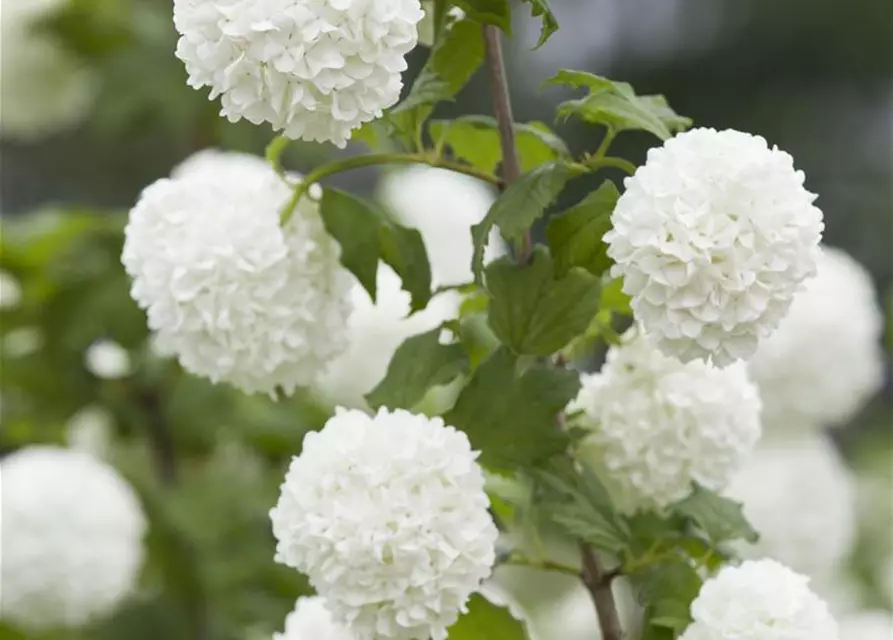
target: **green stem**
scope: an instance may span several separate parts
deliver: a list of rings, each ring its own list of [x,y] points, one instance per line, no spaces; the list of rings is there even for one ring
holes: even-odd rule
[[[321,166],[307,174],[295,188],[292,197],[281,212],[281,224],[287,223],[297,205],[312,185],[329,176],[357,168],[385,164],[425,164],[433,167],[446,169],[474,177],[496,186],[500,186],[500,180],[491,174],[481,171],[471,166],[419,153],[413,154],[381,153],[355,156],[335,161]]]
[[[636,165],[624,159],[616,157],[599,157],[596,155],[587,159],[585,163],[590,170],[594,170],[607,167],[620,169],[631,175],[635,173],[637,169]]]
[[[605,157],[610,146],[617,134],[613,127],[608,126],[605,135],[595,153],[593,156],[594,159],[601,159]]]
[[[580,577],[580,570],[577,568],[548,560],[539,560],[528,558],[521,556],[512,555],[502,562],[503,565],[516,566],[521,566],[546,571],[562,573],[576,577]]]
[[[278,135],[267,146],[265,152],[265,157],[274,170],[280,178],[285,179],[285,173],[281,163],[281,157],[284,151],[290,143],[290,139],[283,135]]]

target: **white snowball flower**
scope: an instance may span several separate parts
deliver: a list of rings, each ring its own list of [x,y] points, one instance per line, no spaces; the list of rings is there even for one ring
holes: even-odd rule
[[[125,377],[132,373],[132,363],[129,353],[119,344],[111,340],[100,340],[92,344],[85,353],[85,366],[94,376],[105,379],[117,379]]]
[[[318,596],[313,597],[302,597],[297,600],[294,610],[286,617],[284,633],[273,634],[273,640],[356,640],[356,636],[346,627],[338,623],[334,620],[330,611],[326,608],[325,599]]]
[[[886,611],[868,611],[845,617],[840,620],[840,640],[891,640],[893,636],[893,615]]]
[[[461,297],[450,290],[433,298],[425,309],[409,316],[412,302],[409,293],[403,290],[399,276],[388,265],[380,264],[378,268],[376,299],[373,303],[367,291],[357,282],[351,290],[352,311],[348,325],[348,350],[333,361],[319,383],[319,391],[332,404],[360,408],[367,406],[363,396],[371,391],[384,377],[394,352],[408,337],[432,330],[446,320],[457,316]]]
[[[284,229],[280,225],[280,211],[292,192],[260,157],[220,155],[221,169],[218,173],[206,163],[214,158],[205,155],[204,168],[189,170],[181,166],[178,178],[160,180],[147,188],[130,214],[122,260],[133,281],[131,295],[147,312],[150,329],[157,332],[160,352],[176,354],[185,369],[216,381],[226,381],[247,392],[274,393],[277,387],[290,394],[297,387],[311,385],[347,346],[346,329],[350,308],[348,296],[352,279],[339,262],[339,247],[323,227],[316,202],[304,197]],[[233,164],[244,164],[243,171],[232,171]]]
[[[824,247],[819,259],[817,276],[809,282],[806,289],[795,298],[788,315],[775,332],[761,344],[750,362],[751,375],[760,388],[764,406],[764,423],[768,431],[831,426],[848,421],[883,384],[884,364],[881,337],[883,330],[883,316],[878,304],[870,274],[848,254],[830,247]]]
[[[694,621],[679,640],[839,640],[838,626],[824,602],[809,589],[809,579],[770,559],[747,561],[739,566],[726,566],[716,575],[705,582],[691,607],[691,614]]]
[[[624,335],[622,344],[610,348],[605,365],[599,373],[584,376],[579,396],[569,407],[569,411],[582,411],[578,424],[591,432],[579,445],[581,458],[590,464],[608,486],[619,508],[630,511],[665,507],[688,496],[695,482],[713,491],[722,490],[760,437],[760,402],[756,387],[748,379],[745,365],[741,363],[721,369],[702,361],[685,363],[664,355],[634,328]]]
[[[107,409],[99,405],[88,405],[75,413],[66,423],[67,442],[71,448],[94,456],[98,458],[103,458],[107,455],[114,426],[113,416]]]
[[[354,129],[382,115],[383,110],[398,102],[402,86],[401,72],[408,68],[404,56],[417,44],[417,25],[423,16],[419,0],[262,0],[256,3],[245,0],[174,0],[174,23],[181,36],[175,54],[185,63],[190,87],[211,87],[210,99],[221,96],[222,112],[232,123],[244,118],[255,124],[267,122],[290,138],[325,142],[344,147]]]
[[[823,224],[821,211],[812,204],[816,197],[804,189],[804,173],[794,170],[792,156],[768,145],[763,138],[732,130],[694,129],[672,138],[661,147],[649,150],[646,164],[625,181],[626,189],[612,215],[613,229],[605,235],[609,255],[615,262],[611,275],[624,278],[623,290],[631,297],[635,315],[662,350],[683,360],[708,359],[721,367],[754,354],[759,339],[767,337],[778,325],[803,282],[814,274]]]
[[[108,614],[133,591],[143,559],[142,539],[147,525],[139,501],[131,488],[111,467],[84,453],[51,447],[33,446],[19,451],[0,461],[3,500],[0,577],[0,618],[29,631],[80,625],[95,617]]]
[[[305,572],[338,621],[349,626],[361,640],[393,638],[399,640],[442,640],[471,595],[490,574],[495,558],[496,528],[489,514],[483,475],[465,434],[445,425],[441,419],[382,409],[373,418],[360,411],[338,409],[321,432],[306,435],[301,456],[293,459],[271,518],[277,542],[276,561]]]
[[[6,270],[0,269],[0,310],[7,310],[15,308],[20,304],[22,296],[22,291],[21,286],[16,278]]]
[[[470,227],[482,221],[496,197],[489,186],[475,178],[444,169],[434,168],[418,165],[385,174],[379,187],[379,198],[401,224],[417,229],[422,235],[431,265],[433,286],[442,286],[462,284],[473,281],[471,267],[473,248]],[[497,230],[493,229],[485,253],[485,263],[505,254],[505,248]]]
[[[742,550],[750,555],[774,557],[799,572],[816,577],[835,568],[851,550],[856,532],[856,490],[855,479],[829,440],[822,434],[815,433],[792,439],[763,443],[745,463],[728,488],[728,495],[743,503],[745,515],[762,537],[755,545],[742,544]]]
[[[95,83],[91,72],[49,35],[37,32],[36,26],[64,6],[64,0],[2,0],[2,20],[0,24],[0,44],[2,51],[0,58],[0,79],[3,89],[0,105],[0,136],[28,141],[50,135],[73,125],[83,118],[90,108],[95,90]]]
[[[27,326],[14,329],[4,335],[0,344],[4,357],[19,358],[28,356],[40,350],[43,346],[44,342],[44,338],[40,329],[36,327]]]

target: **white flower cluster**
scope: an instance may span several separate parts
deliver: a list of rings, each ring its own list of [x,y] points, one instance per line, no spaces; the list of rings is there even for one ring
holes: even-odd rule
[[[809,580],[773,560],[765,559],[756,561],[747,561],[739,566],[726,566],[715,576],[705,582],[691,607],[693,622],[679,640],[839,640],[838,626],[824,602],[809,589]]]
[[[19,306],[23,294],[21,286],[17,279],[6,270],[0,269],[0,310],[10,310]]]
[[[101,459],[107,456],[114,427],[114,418],[110,411],[101,405],[94,404],[85,406],[70,417],[66,424],[66,437],[69,447]]]
[[[379,186],[379,198],[401,224],[418,230],[423,238],[431,265],[433,286],[447,286],[467,283],[473,280],[471,268],[473,249],[470,227],[482,221],[495,199],[493,191],[484,183],[472,177],[447,170],[419,165],[387,173]],[[484,256],[487,263],[505,254],[505,247],[496,229],[490,235]]]
[[[754,354],[759,340],[766,337],[778,326],[803,282],[814,274],[823,224],[821,211],[812,204],[816,197],[804,188],[804,173],[794,170],[792,157],[776,148],[770,149],[763,138],[731,130],[694,129],[668,140],[662,147],[649,150],[646,164],[625,182],[626,188],[612,215],[613,229],[605,235],[609,255],[616,262],[611,275],[623,278],[623,289],[631,298],[635,316],[662,351],[686,361],[708,358],[721,367]]]
[[[110,613],[134,589],[143,559],[142,539],[146,528],[146,522],[139,501],[130,486],[110,467],[85,453],[43,446],[35,446],[15,452],[0,463],[2,475],[2,526],[0,576],[0,618],[30,631],[80,625],[95,617]]]
[[[405,55],[417,44],[417,25],[423,16],[419,0],[174,0],[174,23],[181,36],[175,53],[185,64],[192,88],[211,87],[210,99],[221,96],[222,114],[234,122],[244,118],[255,124],[267,122],[290,138],[330,142],[343,148],[355,128],[380,116],[384,110],[398,101],[402,86],[401,72],[406,69]]]
[[[495,559],[496,528],[489,514],[483,476],[466,436],[436,418],[383,409],[373,418],[359,411],[339,409],[321,432],[307,434],[301,455],[293,459],[281,489],[279,501],[270,514],[277,543],[276,560],[306,573],[338,623],[349,627],[360,639],[442,640],[471,595],[489,575]]]
[[[273,634],[273,640],[356,640],[356,636],[347,628],[334,620],[330,611],[326,608],[325,599],[318,596],[313,597],[302,597],[297,600],[294,610],[286,616],[284,633]]]
[[[359,408],[367,406],[364,398],[383,378],[396,349],[409,337],[434,329],[444,321],[457,315],[461,297],[453,291],[447,291],[433,298],[425,309],[410,315],[411,301],[409,293],[403,290],[399,276],[388,265],[380,264],[378,268],[376,302],[372,301],[367,291],[357,282],[351,290],[352,311],[348,324],[348,349],[331,363],[318,385],[321,394],[332,404]]]
[[[3,88],[3,99],[0,103],[0,133],[4,137],[31,140],[52,134],[75,124],[85,116],[92,103],[95,85],[92,74],[50,36],[36,31],[36,25],[64,6],[64,0],[3,0],[0,27],[0,42],[3,46],[0,61],[0,76]]]
[[[856,531],[856,505],[855,480],[830,441],[818,433],[783,441],[770,441],[759,446],[727,488],[729,496],[743,503],[745,516],[760,534],[759,543],[741,547],[749,555],[773,557],[797,571],[817,578],[835,569],[852,548]]]
[[[775,332],[763,342],[749,363],[752,377],[760,387],[765,409],[764,422],[768,432],[832,426],[849,420],[883,384],[883,352],[881,344],[883,318],[869,273],[847,253],[825,246],[820,254],[817,275],[795,299],[788,315]]]
[[[162,179],[147,188],[130,214],[122,260],[133,281],[131,296],[147,311],[149,327],[156,332],[159,350],[176,355],[185,369],[216,381],[226,381],[247,392],[275,393],[277,387],[290,394],[297,387],[313,384],[324,371],[328,363],[346,349],[351,278],[339,262],[339,246],[324,230],[316,202],[304,197],[285,227],[280,227],[280,210],[292,192],[262,159],[236,154],[206,154],[176,171],[173,179]]]
[[[721,369],[701,361],[685,363],[664,355],[634,328],[623,336],[622,344],[609,349],[606,363],[599,373],[583,376],[581,392],[567,410],[583,412],[576,424],[591,431],[579,445],[581,458],[592,466],[610,489],[619,508],[628,511],[665,507],[690,495],[694,481],[711,490],[722,490],[760,437],[760,402],[756,387],[749,381],[744,363]]]

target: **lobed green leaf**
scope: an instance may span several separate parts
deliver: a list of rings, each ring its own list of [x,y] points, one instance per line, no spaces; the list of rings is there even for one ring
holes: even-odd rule
[[[542,22],[540,36],[537,43],[536,48],[541,47],[559,28],[558,22],[549,4],[549,0],[523,0],[531,5],[531,13],[533,17],[542,17]]]
[[[573,267],[581,267],[597,277],[609,269],[611,261],[607,254],[608,245],[603,242],[603,236],[611,227],[611,216],[620,195],[615,185],[606,180],[600,187],[570,209],[551,218],[546,230],[549,245],[555,260],[558,273],[563,274]]]
[[[671,558],[632,578],[638,587],[638,601],[646,607],[645,616],[646,628],[651,627],[666,629],[680,633],[688,627],[692,620],[690,612],[691,602],[697,597],[703,581],[693,567],[682,558]],[[653,639],[663,637],[655,631],[651,631]]]
[[[757,542],[759,535],[746,519],[743,512],[742,504],[722,496],[697,484],[693,493],[688,497],[672,507],[674,512],[688,519],[704,532],[711,541],[716,544],[736,539],[743,539],[749,542]]]
[[[511,9],[509,0],[455,0],[455,4],[466,12],[468,18],[479,23],[496,25],[507,34],[511,36]]]
[[[410,409],[420,401],[431,387],[447,384],[468,370],[469,360],[462,346],[458,344],[443,345],[439,341],[440,327],[431,331],[411,337],[404,341],[393,356],[384,379],[369,393],[365,396],[370,406],[376,409],[381,407]]]
[[[479,284],[482,280],[484,250],[491,230],[495,226],[499,227],[504,237],[511,239],[519,239],[545,212],[548,207],[558,196],[569,179],[580,172],[577,168],[562,162],[549,162],[524,175],[508,187],[492,206],[482,222],[472,227],[472,235],[474,250],[472,267],[476,280]]]
[[[429,261],[420,233],[416,230],[403,227],[390,220],[370,202],[336,189],[326,188],[320,204],[320,211],[326,231],[341,245],[341,263],[355,275],[374,301],[376,297],[377,272],[379,259],[389,264],[401,278],[405,290],[411,294],[413,311],[425,308],[431,296],[430,285],[431,278]]]
[[[486,270],[486,283],[491,295],[488,320],[491,327],[503,343],[517,353],[542,356],[552,355],[586,330],[599,307],[600,295],[598,278],[581,269],[573,269],[560,278],[556,278],[552,259],[545,247],[537,247],[529,264],[518,265],[509,257],[504,257],[490,264]]]
[[[494,352],[479,366],[466,386],[460,393],[452,410],[445,415],[444,420],[467,434],[474,448],[481,451],[480,461],[485,466],[496,469],[512,469],[532,466],[566,449],[569,438],[557,428],[557,418],[568,402],[577,395],[580,384],[577,374],[549,364],[534,363],[522,371],[519,367],[518,357],[502,346]]]

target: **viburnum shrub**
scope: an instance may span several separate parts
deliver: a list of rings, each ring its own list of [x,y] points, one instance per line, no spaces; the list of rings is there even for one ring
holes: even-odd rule
[[[472,638],[515,640],[534,636],[517,608],[488,595],[487,578],[499,564],[523,565],[577,576],[592,596],[604,640],[625,638],[611,585],[620,576],[631,584],[643,611],[642,637],[651,640],[834,640],[837,626],[804,577],[768,558],[739,564],[733,550],[758,539],[737,503],[725,497],[727,486],[760,437],[761,399],[745,362],[771,336],[816,270],[824,221],[790,156],[751,133],[695,128],[660,95],[640,95],[629,85],[583,71],[561,70],[548,83],[578,93],[557,107],[557,120],[576,119],[603,132],[599,148],[576,156],[547,123],[514,122],[501,49],[514,10],[527,9],[542,23],[540,45],[559,29],[547,0],[199,0],[174,0],[177,52],[195,89],[207,87],[228,120],[248,120],[282,133],[268,147],[267,160],[212,150],[197,155],[145,190],[131,214],[122,258],[159,349],[196,374],[274,397],[321,386],[353,399],[305,442],[288,471],[271,514],[276,561],[305,573],[318,595],[298,601],[279,638],[438,640]],[[395,216],[326,182],[334,174],[371,165],[416,165],[386,181]],[[291,139],[367,146],[370,152],[338,158],[302,176],[285,170],[280,160]],[[482,66],[492,91],[492,113],[433,119],[437,106],[454,98]],[[549,217],[543,244],[533,243],[532,229],[572,181],[590,181],[607,170],[608,178],[577,203]],[[545,530],[573,542],[579,560],[569,564],[509,542]],[[633,131],[656,142],[641,168],[611,153],[614,139]],[[425,19],[435,34],[422,71],[406,92],[401,77]],[[402,194],[411,188],[430,200],[440,219],[417,222],[400,213]],[[600,340],[609,348],[602,372],[581,376],[571,364]],[[440,305],[412,329],[378,329],[377,316],[396,324],[434,305]],[[372,313],[381,285],[406,291]],[[352,377],[350,392],[335,388],[341,375]],[[363,339],[376,360],[364,362]],[[440,251],[448,239],[462,250]]]

